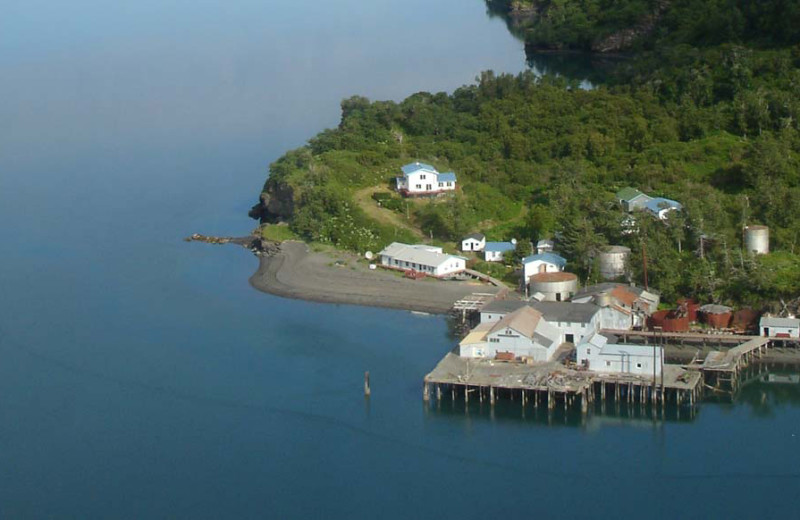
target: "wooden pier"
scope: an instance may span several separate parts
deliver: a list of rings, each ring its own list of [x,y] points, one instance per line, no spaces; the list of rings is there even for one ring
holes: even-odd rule
[[[425,377],[423,388],[423,400],[428,401],[449,397],[454,400],[463,399],[465,403],[476,400],[493,406],[498,398],[520,402],[522,407],[545,408],[549,411],[561,406],[565,411],[579,408],[582,414],[588,414],[597,406],[603,411],[607,403],[616,407],[627,406],[650,407],[654,410],[664,407],[666,403],[693,407],[702,397],[702,373],[675,365],[665,365],[661,375],[656,378],[625,374],[600,373],[569,368],[558,362],[531,364],[516,362],[463,358],[451,352],[444,357],[432,372]]]
[[[708,386],[716,391],[726,387],[733,394],[739,389],[741,371],[755,359],[763,357],[766,353],[771,338],[757,337],[751,339],[726,351],[714,351],[709,353],[699,368],[706,376]]]

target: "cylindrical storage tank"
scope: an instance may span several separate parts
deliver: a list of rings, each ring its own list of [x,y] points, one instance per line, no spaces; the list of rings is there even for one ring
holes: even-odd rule
[[[714,329],[721,329],[728,328],[732,318],[732,309],[721,305],[708,304],[701,307],[699,310],[702,315],[704,322]]]
[[[689,328],[689,322],[688,317],[674,311],[664,310],[654,312],[648,319],[648,327],[652,330],[658,328],[664,332],[686,332]]]
[[[544,301],[566,301],[577,292],[578,286],[578,279],[575,274],[564,272],[553,272],[549,273],[541,273],[533,275],[529,279],[531,294],[538,292],[544,294]]]
[[[769,229],[767,226],[756,225],[752,226],[746,226],[744,234],[745,249],[752,254],[769,254]]]
[[[626,274],[628,265],[628,261],[631,251],[628,247],[620,246],[609,246],[599,253],[599,264],[601,276],[607,280],[611,280],[619,278]]]
[[[758,325],[759,313],[752,309],[741,309],[733,312],[733,318],[730,326],[738,331],[742,331],[746,333],[754,332],[758,332]]]

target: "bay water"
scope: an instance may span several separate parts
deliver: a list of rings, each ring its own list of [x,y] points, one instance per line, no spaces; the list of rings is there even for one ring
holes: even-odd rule
[[[421,401],[421,379],[453,345],[444,319],[388,310],[287,300],[256,292],[247,283],[258,261],[244,249],[184,243],[188,234],[244,235],[255,225],[246,215],[266,176],[269,163],[323,129],[338,124],[340,99],[354,95],[399,100],[417,91],[452,91],[488,69],[516,73],[527,67],[523,46],[479,0],[335,1],[330,2],[178,0],[132,2],[5,0],[0,25],[0,330],[0,518],[380,518],[615,517],[641,515],[662,518],[796,516],[800,478],[800,392],[790,384],[753,383],[736,404],[704,404],[695,420],[659,422],[593,416],[586,424],[548,425],[506,402],[494,411],[448,406],[429,409]],[[362,377],[368,369],[372,376],[372,399],[363,398]]]

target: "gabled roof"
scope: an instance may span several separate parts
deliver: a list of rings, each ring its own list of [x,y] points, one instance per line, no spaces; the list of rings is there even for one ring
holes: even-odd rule
[[[527,302],[519,300],[496,300],[487,304],[481,308],[481,313],[500,313],[507,314],[515,311],[523,307],[527,306]]]
[[[643,194],[644,193],[637,189],[630,187],[625,187],[616,193],[616,198],[623,201],[629,201]]]
[[[454,258],[462,258],[432,251],[421,248],[423,247],[394,242],[381,251],[378,255],[386,255],[404,261],[430,266],[436,267]]]
[[[800,327],[800,319],[788,318],[771,317],[767,316],[768,317],[762,317],[760,321],[760,327],[777,327],[796,328]]]
[[[439,173],[437,179],[438,182],[456,182],[456,177],[455,173],[451,172],[447,172],[443,173]]]
[[[472,233],[462,238],[462,240],[473,239],[480,241],[486,240],[485,239],[485,235],[481,233]]]
[[[527,305],[507,315],[490,329],[489,334],[508,328],[513,329],[527,337],[532,338],[542,316],[540,312]]]
[[[547,252],[539,254],[531,255],[523,259],[523,265],[531,262],[540,261],[546,262],[557,266],[562,268],[566,266],[567,261],[559,255],[551,252]]]
[[[670,199],[662,198],[653,198],[646,203],[645,206],[648,210],[657,215],[661,210],[668,209],[682,210],[682,205],[676,201]]]
[[[601,349],[606,345],[608,341],[607,337],[600,333],[595,331],[588,335],[583,338],[580,343],[580,346],[590,345],[595,347]]]
[[[514,243],[508,242],[486,242],[484,249],[484,251],[489,252],[502,252],[513,251],[516,247]]]
[[[541,313],[546,321],[551,322],[589,323],[594,316],[600,311],[600,307],[591,303],[579,303],[559,302],[543,301],[541,302],[531,302],[529,305]]]
[[[424,170],[433,173],[438,173],[436,169],[432,166],[428,164],[419,162],[416,162],[403,165],[401,169],[406,176],[419,170]]]

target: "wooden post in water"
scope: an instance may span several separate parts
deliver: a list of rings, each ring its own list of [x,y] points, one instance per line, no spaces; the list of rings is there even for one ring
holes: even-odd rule
[[[495,388],[494,386],[490,386],[490,402],[491,406],[494,406],[496,401],[496,397]]]
[[[364,393],[367,398],[371,395],[370,380],[370,375],[369,371],[366,371],[364,375]]]

